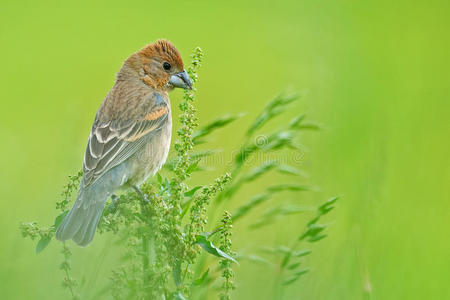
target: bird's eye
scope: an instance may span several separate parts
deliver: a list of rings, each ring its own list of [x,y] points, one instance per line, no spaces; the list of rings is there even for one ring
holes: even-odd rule
[[[169,69],[170,71],[171,67],[170,63],[166,62],[164,62],[163,65],[164,70],[168,71]]]

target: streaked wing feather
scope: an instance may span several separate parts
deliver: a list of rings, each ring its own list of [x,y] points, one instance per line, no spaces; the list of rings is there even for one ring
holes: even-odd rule
[[[83,183],[85,187],[93,183],[107,171],[123,162],[137,151],[144,145],[154,132],[161,128],[166,121],[169,110],[165,101],[156,101],[155,106],[139,121],[132,120],[118,121],[113,121],[106,123],[97,124],[97,122],[94,123],[86,150],[84,162],[84,176]]]

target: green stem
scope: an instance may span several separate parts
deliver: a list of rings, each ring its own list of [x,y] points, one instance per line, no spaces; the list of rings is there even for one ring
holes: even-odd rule
[[[147,294],[148,290],[149,280],[148,281],[149,260],[148,255],[149,253],[148,240],[145,236],[145,232],[142,238],[142,246],[143,254],[142,258],[143,268],[143,275],[144,289],[146,292]]]
[[[71,279],[69,272],[69,270],[67,267],[65,268],[64,269],[66,277],[66,281],[70,284],[67,285],[69,290],[72,297],[72,299],[76,299],[75,294],[72,288]],[[64,240],[63,245],[63,247],[66,253],[67,249],[66,243]],[[67,264],[68,261],[68,257],[67,259],[65,252],[64,255],[64,259]]]
[[[292,255],[291,252],[290,253],[286,253],[280,263],[280,267],[277,273],[274,283],[274,299],[282,299],[284,290],[282,285],[280,283],[282,278],[283,272],[288,264],[290,259]],[[297,248],[300,243],[301,242],[297,239],[292,242],[290,249],[293,251]],[[287,260],[284,264],[282,263],[286,260]]]
[[[149,248],[149,241],[146,235],[147,232],[143,232],[142,237],[142,251],[143,277],[143,281],[144,289],[146,296],[150,296],[149,292],[150,286],[149,281],[149,253],[150,255]],[[151,231],[152,224],[151,223],[151,214],[147,206],[149,203],[147,197],[139,188],[135,186],[134,188],[141,197],[141,212],[142,216],[141,220],[149,227],[149,231]]]

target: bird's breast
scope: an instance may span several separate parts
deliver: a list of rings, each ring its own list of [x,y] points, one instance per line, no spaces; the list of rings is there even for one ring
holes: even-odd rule
[[[167,159],[170,147],[172,126],[171,122],[170,113],[168,119],[165,125],[151,136],[146,144],[137,152],[130,162],[133,170],[132,175],[128,182],[134,185],[138,185],[147,180],[149,176],[153,176],[158,171],[159,171]]]

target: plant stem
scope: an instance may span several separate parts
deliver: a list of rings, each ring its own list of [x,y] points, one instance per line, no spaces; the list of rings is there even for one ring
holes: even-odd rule
[[[149,252],[148,244],[148,240],[145,236],[145,233],[142,238],[142,246],[143,253],[142,257],[143,269],[143,277],[144,289],[146,292],[147,294],[148,284],[148,280],[149,260],[148,256]]]
[[[67,268],[64,268],[65,273],[67,282],[70,282],[71,280],[71,278],[69,272],[69,268],[65,267]],[[67,286],[69,290],[72,297],[72,299],[76,299],[75,293],[74,292],[72,288],[72,284],[68,284]],[[63,245],[64,251],[68,251],[67,250],[66,242],[64,240]],[[66,256],[66,254],[64,254],[64,261],[67,262],[68,260]]]
[[[145,294],[146,296],[150,296],[149,293],[149,253],[149,241],[146,235],[146,230],[142,234],[142,259],[143,271],[142,269],[143,275],[143,282]],[[149,202],[146,195],[136,186],[132,188],[134,188],[141,198],[141,210],[142,220],[145,225],[149,227],[149,231],[151,231],[151,215],[147,205]]]

